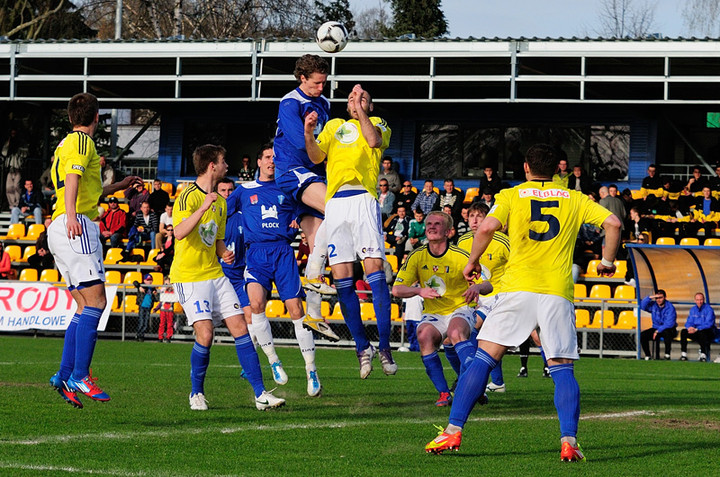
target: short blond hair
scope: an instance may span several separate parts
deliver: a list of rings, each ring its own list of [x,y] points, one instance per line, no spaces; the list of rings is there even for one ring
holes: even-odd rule
[[[431,216],[435,215],[440,217],[444,220],[447,230],[449,230],[453,228],[453,218],[448,214],[442,211],[432,211],[427,214],[426,219]]]

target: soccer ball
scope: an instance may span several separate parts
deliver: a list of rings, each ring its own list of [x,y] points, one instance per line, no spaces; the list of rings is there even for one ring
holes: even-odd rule
[[[319,47],[324,51],[330,53],[336,53],[342,50],[347,44],[349,35],[347,29],[343,24],[335,21],[330,21],[321,25],[318,29],[316,35],[316,41]]]

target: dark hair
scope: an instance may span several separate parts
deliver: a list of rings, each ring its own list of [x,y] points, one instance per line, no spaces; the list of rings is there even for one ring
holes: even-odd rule
[[[662,297],[666,297],[667,295],[665,290],[663,289],[658,289],[656,292],[656,294],[660,294],[664,296]]]
[[[536,176],[543,177],[552,177],[557,169],[557,160],[555,157],[554,149],[549,144],[536,144],[528,149],[525,158],[531,173]]]
[[[221,156],[225,156],[226,152],[225,148],[219,145],[207,144],[206,145],[198,146],[193,153],[193,164],[197,175],[199,176],[205,173],[210,163],[216,163]]]
[[[217,186],[218,185],[222,183],[229,183],[234,185],[234,181],[230,178],[226,176],[225,176],[217,182]]]
[[[80,93],[75,95],[69,100],[67,108],[68,115],[70,122],[73,127],[78,126],[89,126],[94,122],[99,110],[99,104],[97,98],[93,95],[89,93]]]
[[[618,188],[616,184],[611,184],[608,186],[608,190],[610,188],[615,188],[617,190]]]
[[[383,156],[381,163],[383,161],[389,160],[388,161],[392,162],[393,160],[391,156]]]
[[[468,209],[468,214],[472,213],[473,212],[478,212],[485,216],[488,214],[490,209],[487,204],[480,202],[473,202]]]
[[[454,186],[454,180],[451,178],[446,178],[445,180],[444,178],[444,183],[448,183],[448,182],[453,184]]]
[[[329,74],[330,70],[328,62],[323,58],[317,55],[306,54],[300,57],[296,62],[294,71],[294,75],[297,80],[300,81],[302,76],[309,78],[311,74],[316,73],[325,74]]]
[[[273,149],[274,145],[272,141],[271,141],[262,145],[257,152],[256,156],[256,160],[262,159],[261,158],[265,150],[269,149]]]
[[[418,207],[412,212],[417,213],[419,213],[425,215],[424,211],[419,207]]]

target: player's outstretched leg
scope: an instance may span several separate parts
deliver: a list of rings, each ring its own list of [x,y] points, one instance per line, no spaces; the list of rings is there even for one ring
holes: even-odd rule
[[[260,313],[252,313],[252,323],[248,325],[249,330],[256,338],[258,344],[266,356],[271,367],[274,381],[281,386],[288,382],[288,377],[276,352],[274,346],[270,323],[264,312]]]
[[[80,318],[80,314],[75,313],[65,333],[64,342],[59,371],[50,378],[50,384],[60,395],[66,402],[77,408],[82,408],[83,406],[75,391],[70,389],[67,385],[67,381],[70,377],[74,368],[76,336],[77,326]]]
[[[550,373],[555,385],[554,399],[559,418],[562,444],[561,455],[561,460],[570,462],[586,460],[576,440],[580,410],[580,390],[574,374],[574,363],[569,363],[550,366]]]
[[[297,341],[302,355],[305,362],[307,381],[307,392],[309,396],[315,397],[320,396],[322,390],[322,386],[317,375],[317,371],[315,361],[315,345],[312,332],[303,327],[303,318],[292,320]],[[303,305],[299,304],[300,308]]]
[[[258,356],[249,334],[244,334],[234,338],[237,356],[246,378],[251,385],[255,395],[255,403],[258,410],[264,410],[283,406],[286,403],[284,399],[275,397],[272,393],[265,390]]]
[[[371,287],[373,300],[373,305],[376,316],[379,338],[379,357],[383,368],[383,372],[387,375],[392,375],[396,374],[398,368],[392,357],[390,345],[391,323],[391,300],[384,270],[368,273],[367,280]]]
[[[97,329],[103,310],[95,307],[85,306],[79,320],[76,331],[75,354],[74,368],[71,376],[67,382],[68,387],[75,392],[80,392],[90,398],[97,401],[105,402],[110,400],[109,395],[96,385],[97,378],[93,378],[90,374],[90,364],[92,360],[97,339]]]
[[[361,379],[365,379],[372,372],[372,360],[375,354],[375,349],[370,344],[366,335],[360,312],[360,303],[354,288],[353,277],[337,279],[335,283],[338,291],[339,300],[344,318],[346,324],[356,344],[356,351],[360,365],[360,375]]]

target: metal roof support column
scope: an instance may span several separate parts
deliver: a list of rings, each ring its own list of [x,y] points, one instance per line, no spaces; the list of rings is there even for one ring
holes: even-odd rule
[[[9,88],[9,99],[14,101],[15,95],[15,78],[17,73],[16,68],[16,60],[17,44],[16,47],[11,50],[10,55],[10,65]]]
[[[428,86],[429,86],[428,91],[428,99],[432,100],[434,97],[434,81],[436,69],[435,66],[435,57],[431,55],[430,59],[429,72],[430,78]]]
[[[517,85],[516,86],[517,68],[517,54],[519,47],[519,43],[514,41],[509,43],[511,51],[511,62],[510,83],[509,102],[515,102],[517,97],[516,91]]]
[[[579,98],[581,101],[585,99],[585,90],[586,64],[586,57],[582,55],[581,60],[581,70],[580,75],[581,73],[580,88],[580,98]]]

